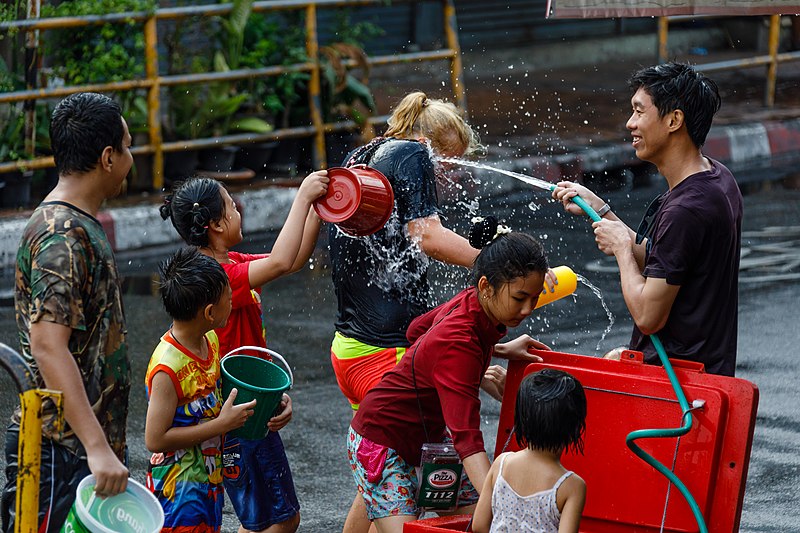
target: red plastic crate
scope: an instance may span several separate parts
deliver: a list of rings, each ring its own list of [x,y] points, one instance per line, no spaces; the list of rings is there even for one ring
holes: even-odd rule
[[[576,471],[587,482],[587,498],[580,529],[583,533],[630,532],[647,533],[659,531],[666,508],[665,532],[694,532],[699,530],[687,502],[674,486],[668,491],[668,480],[631,452],[624,441],[629,432],[641,429],[675,428],[681,426],[681,410],[669,380],[661,367],[642,364],[642,353],[625,351],[620,362],[557,352],[535,352],[545,360],[537,364],[510,363],[497,437],[496,455],[502,452],[513,427],[515,396],[524,375],[549,367],[567,371],[580,380],[586,392],[588,408],[584,455],[565,454],[562,461],[566,468]],[[668,467],[675,463],[675,473],[686,485],[702,510],[709,532],[738,532],[758,402],[758,390],[752,383],[741,379],[706,374],[698,363],[671,360],[690,405],[695,400],[704,400],[704,407],[693,411],[693,426],[689,433],[680,438],[641,439],[636,442],[646,451]],[[448,523],[446,519],[422,520],[406,524],[403,532],[446,531],[463,531],[467,521],[458,517],[459,522]],[[516,440],[512,437],[506,451],[518,451]]]

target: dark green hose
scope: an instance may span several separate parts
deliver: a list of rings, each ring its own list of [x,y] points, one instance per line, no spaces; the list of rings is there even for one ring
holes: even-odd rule
[[[708,532],[701,510],[686,486],[672,471],[637,445],[634,441],[641,438],[660,438],[679,437],[688,433],[692,426],[692,417],[690,407],[667,355],[657,335],[653,334],[650,338],[657,352],[677,397],[682,411],[682,426],[678,428],[652,429],[637,430],[629,433],[626,439],[627,446],[639,457],[667,478],[677,487],[688,503],[702,533]]]

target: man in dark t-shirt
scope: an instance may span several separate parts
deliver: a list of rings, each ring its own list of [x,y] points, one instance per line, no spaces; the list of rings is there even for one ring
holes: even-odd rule
[[[588,189],[570,182],[561,182],[552,195],[563,202],[567,211],[576,214],[583,213],[570,199],[580,194],[604,220],[592,224],[599,249],[608,255],[614,255],[619,266],[623,297],[635,323],[629,348],[644,352],[646,361],[655,363],[659,360],[649,335],[657,333],[668,356],[702,362],[709,373],[734,376],[736,362],[738,309],[738,275],[741,237],[742,197],[734,177],[724,165],[703,155],[701,149],[721,101],[715,83],[686,65],[670,63],[640,70],[630,79],[632,114],[626,125],[632,135],[637,157],[655,164],[670,188],[652,203],[637,231],[627,226],[612,212],[607,204]]]

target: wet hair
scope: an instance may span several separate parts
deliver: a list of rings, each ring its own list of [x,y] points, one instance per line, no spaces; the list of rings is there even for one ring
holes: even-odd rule
[[[457,151],[463,148],[465,155],[483,151],[478,136],[466,122],[458,108],[454,104],[438,99],[429,99],[424,92],[414,92],[405,96],[396,107],[388,120],[388,127],[384,137],[390,137],[408,139],[420,134],[429,139],[433,148],[440,153]]]
[[[497,218],[493,216],[488,216],[474,219],[469,235],[469,241],[470,245],[481,250],[474,262],[472,270],[473,283],[476,287],[481,277],[485,276],[494,289],[499,289],[502,285],[520,277],[525,277],[533,272],[546,273],[548,264],[542,245],[536,238],[524,233],[511,231],[505,226],[499,223]]]
[[[563,371],[547,368],[526,376],[520,384],[516,399],[514,426],[515,439],[520,446],[557,453],[572,448],[575,453],[583,453],[584,437],[586,424],[587,404],[585,393],[581,383],[571,375]]]
[[[169,218],[179,234],[187,244],[198,246],[207,246],[209,242],[208,237],[208,228],[210,223],[221,220],[225,213],[225,207],[222,192],[222,185],[216,180],[209,178],[191,178],[177,185],[172,194],[166,197],[163,204],[159,209],[162,219]]]
[[[76,93],[65,98],[56,106],[52,114],[49,132],[53,154],[57,169],[60,175],[70,174],[76,172],[87,172],[94,169],[105,148],[110,146],[117,152],[122,152],[124,131],[120,106],[109,97],[96,93]]]
[[[628,83],[634,93],[641,88],[650,96],[661,117],[675,110],[683,111],[687,131],[693,143],[699,148],[704,144],[715,114],[721,107],[721,98],[716,83],[688,65],[672,62],[642,69],[634,73]]]
[[[204,255],[195,248],[191,247],[183,247],[176,252],[168,259],[159,265],[160,281],[158,288],[161,299],[166,311],[173,320],[180,321],[189,321],[196,317],[198,313],[210,304],[216,304],[222,295],[225,287],[228,283],[227,275],[220,264],[213,258]]]

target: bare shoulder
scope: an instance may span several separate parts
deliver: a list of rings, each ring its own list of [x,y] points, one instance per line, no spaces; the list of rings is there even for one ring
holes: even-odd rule
[[[581,491],[585,492],[586,488],[586,484],[583,478],[578,475],[577,473],[573,472],[570,476],[565,479],[561,486],[561,488],[567,491]]]
[[[558,507],[561,511],[568,500],[578,500],[580,503],[580,507],[582,507],[586,496],[586,482],[577,473],[573,472],[570,476],[566,478],[557,491],[556,498]]]
[[[504,452],[496,457],[492,463],[490,469],[490,474],[495,475],[500,471],[500,467],[502,462],[509,460],[507,459],[515,454],[512,452]]]

